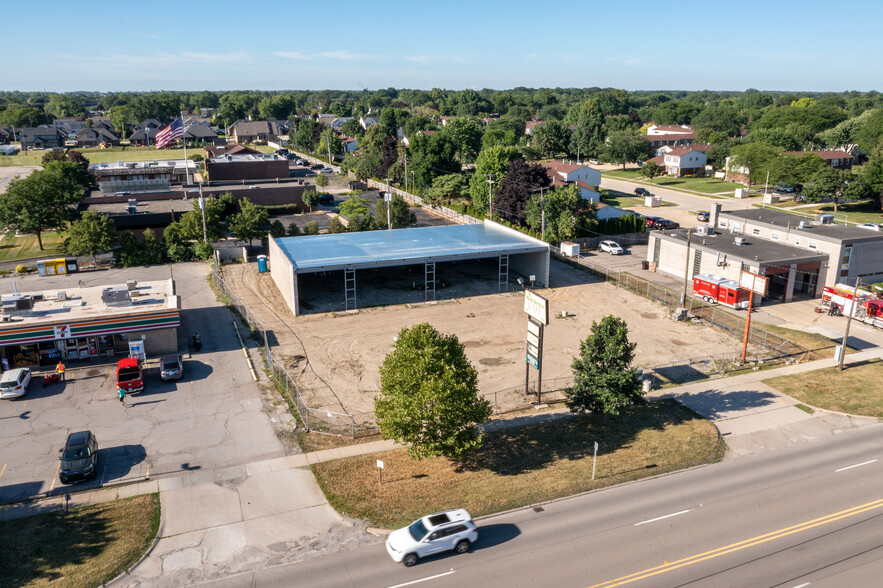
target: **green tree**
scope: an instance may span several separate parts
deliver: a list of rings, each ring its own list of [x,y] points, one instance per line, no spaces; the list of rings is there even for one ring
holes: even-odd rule
[[[319,227],[317,221],[310,221],[305,224],[304,230],[304,235],[319,235]]]
[[[287,236],[300,236],[302,233],[300,227],[293,221],[287,226]]]
[[[62,161],[50,161],[43,166],[45,171],[54,171],[73,182],[81,188],[85,188],[95,183],[92,173],[85,169],[80,164],[67,160]]]
[[[459,203],[467,197],[468,193],[466,181],[462,174],[449,174],[435,178],[431,188],[426,196],[426,200],[433,204]]]
[[[764,143],[748,143],[735,146],[730,150],[730,164],[731,168],[738,167],[748,169],[749,183],[757,183],[765,179],[766,167],[778,154],[779,150]]]
[[[67,232],[67,237],[64,242],[65,253],[76,256],[91,255],[94,263],[96,261],[96,253],[111,250],[117,238],[115,226],[111,218],[91,211],[84,211],[79,220],[74,221],[70,226]]]
[[[164,258],[164,253],[162,245],[159,241],[154,231],[148,227],[143,231],[142,236],[141,247],[143,254],[145,264],[154,264],[161,263]]]
[[[479,122],[475,118],[459,116],[448,120],[440,132],[449,137],[454,145],[458,160],[463,163],[473,163],[482,145],[482,128]]]
[[[60,229],[64,227],[72,214],[74,205],[78,202],[83,189],[58,169],[37,170],[26,178],[12,180],[4,194],[0,195],[0,224],[22,233],[36,233],[39,247],[43,251],[42,236],[43,231]]]
[[[643,161],[650,158],[652,154],[652,149],[649,141],[639,132],[635,130],[633,131],[623,131],[610,133],[601,155],[601,159],[610,163],[621,164],[624,170],[627,163],[639,161]]]
[[[329,224],[328,232],[334,234],[347,232],[347,228],[340,219],[340,216],[334,216],[331,220]]]
[[[517,148],[510,146],[495,145],[484,149],[480,152],[476,161],[475,172],[469,180],[469,193],[474,208],[484,211],[489,209],[490,190],[492,186],[488,183],[489,179],[494,181],[493,187],[497,189],[506,173],[511,162],[522,159],[521,155]]]
[[[571,138],[570,129],[559,121],[550,120],[543,126],[534,127],[531,144],[539,150],[544,157],[554,157],[567,152],[570,145]]]
[[[258,206],[248,199],[244,198],[239,201],[240,212],[231,216],[229,220],[229,227],[235,238],[240,241],[247,241],[250,247],[253,240],[262,238],[266,233],[266,227],[268,223],[269,217],[267,209]]]
[[[226,229],[224,220],[227,204],[224,198],[225,194],[220,199],[213,196],[204,199],[206,235],[209,241],[217,241],[224,236]],[[186,212],[176,221],[169,226],[177,225],[177,232],[172,242],[177,239],[198,241],[203,239],[203,216],[198,199],[192,199],[193,210]],[[169,238],[165,238],[167,246],[170,242]]]
[[[270,237],[277,238],[281,238],[286,236],[286,230],[283,224],[278,220],[276,220],[271,223],[269,230]]]
[[[319,200],[319,194],[314,190],[305,190],[302,195],[302,200],[304,204],[308,206],[311,213],[313,207],[317,205]]]
[[[396,193],[389,204],[389,219],[393,229],[402,228],[406,227],[416,222],[416,216],[410,209],[405,199]],[[375,206],[375,225],[378,227],[387,227],[387,203],[378,199]]]
[[[660,175],[662,169],[656,162],[652,161],[647,161],[642,167],[640,172],[642,176],[652,181],[652,179]]]
[[[607,415],[618,415],[621,408],[631,404],[643,402],[641,386],[631,365],[636,344],[628,341],[628,328],[624,320],[613,315],[607,315],[599,322],[593,321],[590,335],[580,344],[580,355],[571,362],[575,383],[564,391],[567,396],[567,405],[571,412],[584,412],[589,411]]]
[[[325,174],[321,173],[320,172],[317,176],[316,181],[316,185],[323,188],[328,186],[329,182],[328,178]]]
[[[142,249],[137,239],[131,230],[126,230],[121,233],[119,237],[120,246],[119,253],[119,262],[124,267],[129,267],[143,265],[144,261],[144,257]]]
[[[375,414],[383,437],[408,446],[409,455],[417,459],[431,456],[460,457],[469,450],[479,447],[482,440],[476,425],[487,420],[493,412],[489,402],[478,395],[477,372],[466,357],[464,348],[455,335],[443,335],[426,322],[400,331],[396,339],[393,351],[387,355],[380,369],[381,381],[380,395],[375,399]]]
[[[343,145],[338,135],[329,127],[321,133],[319,143],[316,149],[316,152],[323,156],[327,156],[329,152],[329,144],[330,146],[330,152],[332,156],[344,153]]]

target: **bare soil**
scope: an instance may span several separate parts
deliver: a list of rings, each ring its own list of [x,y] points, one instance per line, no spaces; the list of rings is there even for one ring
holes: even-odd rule
[[[224,266],[225,281],[260,318],[278,345],[272,349],[275,357],[284,359],[289,373],[296,378],[309,407],[361,416],[373,412],[373,400],[379,389],[379,368],[400,329],[426,321],[442,332],[456,334],[478,372],[480,391],[502,410],[524,405],[526,315],[523,311],[523,293],[515,292],[458,298],[437,302],[363,308],[357,311],[303,315],[295,318],[284,302],[269,274],[258,274],[256,264]],[[664,306],[604,282],[593,280],[584,272],[553,260],[551,277],[552,287],[537,292],[550,300],[551,320],[545,331],[543,378],[543,390],[552,390],[570,382],[572,361],[579,351],[580,341],[589,334],[592,322],[612,313],[627,320],[630,340],[637,343],[635,366],[645,368],[687,358],[734,351],[741,342],[710,327],[672,320]],[[531,368],[530,379],[536,380],[536,371]],[[370,303],[363,294],[359,304]]]

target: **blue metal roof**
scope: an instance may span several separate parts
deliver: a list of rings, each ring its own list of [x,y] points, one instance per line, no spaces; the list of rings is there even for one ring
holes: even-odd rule
[[[379,267],[422,263],[426,261],[439,261],[488,257],[505,253],[531,253],[548,251],[548,246],[534,239],[502,227],[486,224],[470,224],[346,233],[291,237],[276,239],[277,244],[293,263],[296,272],[304,273],[349,268]]]

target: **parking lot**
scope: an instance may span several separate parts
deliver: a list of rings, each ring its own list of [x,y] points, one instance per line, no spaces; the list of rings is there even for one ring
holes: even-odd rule
[[[120,284],[129,279],[156,280],[168,277],[173,270],[182,306],[179,346],[185,361],[185,376],[179,381],[161,382],[156,359],[148,363],[145,392],[126,398],[127,408],[117,400],[112,364],[67,363],[67,382],[41,386],[41,378],[35,376],[25,397],[0,402],[0,504],[59,491],[57,475],[59,453],[69,433],[89,429],[96,435],[100,447],[97,479],[77,485],[79,489],[145,477],[163,477],[184,471],[203,470],[210,476],[213,469],[287,454],[264,411],[260,390],[252,380],[234,332],[231,314],[216,301],[204,278],[210,269],[203,263],[128,269],[87,272],[49,278],[32,277],[0,279],[0,293],[12,293],[14,280],[19,291],[75,289],[80,280],[86,285]],[[204,343],[200,353],[190,353],[187,343],[191,334],[198,329]]]

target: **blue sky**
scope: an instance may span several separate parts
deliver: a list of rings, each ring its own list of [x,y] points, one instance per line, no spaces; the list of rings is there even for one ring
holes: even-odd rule
[[[614,87],[630,90],[672,89],[828,91],[883,90],[883,35],[883,3],[861,0],[851,2],[682,0],[673,3],[616,0],[571,2],[473,1],[286,2],[249,1],[175,2],[156,0],[105,4],[72,0],[0,1],[4,35],[0,57],[0,90],[97,91],[160,90],[429,88]]]

